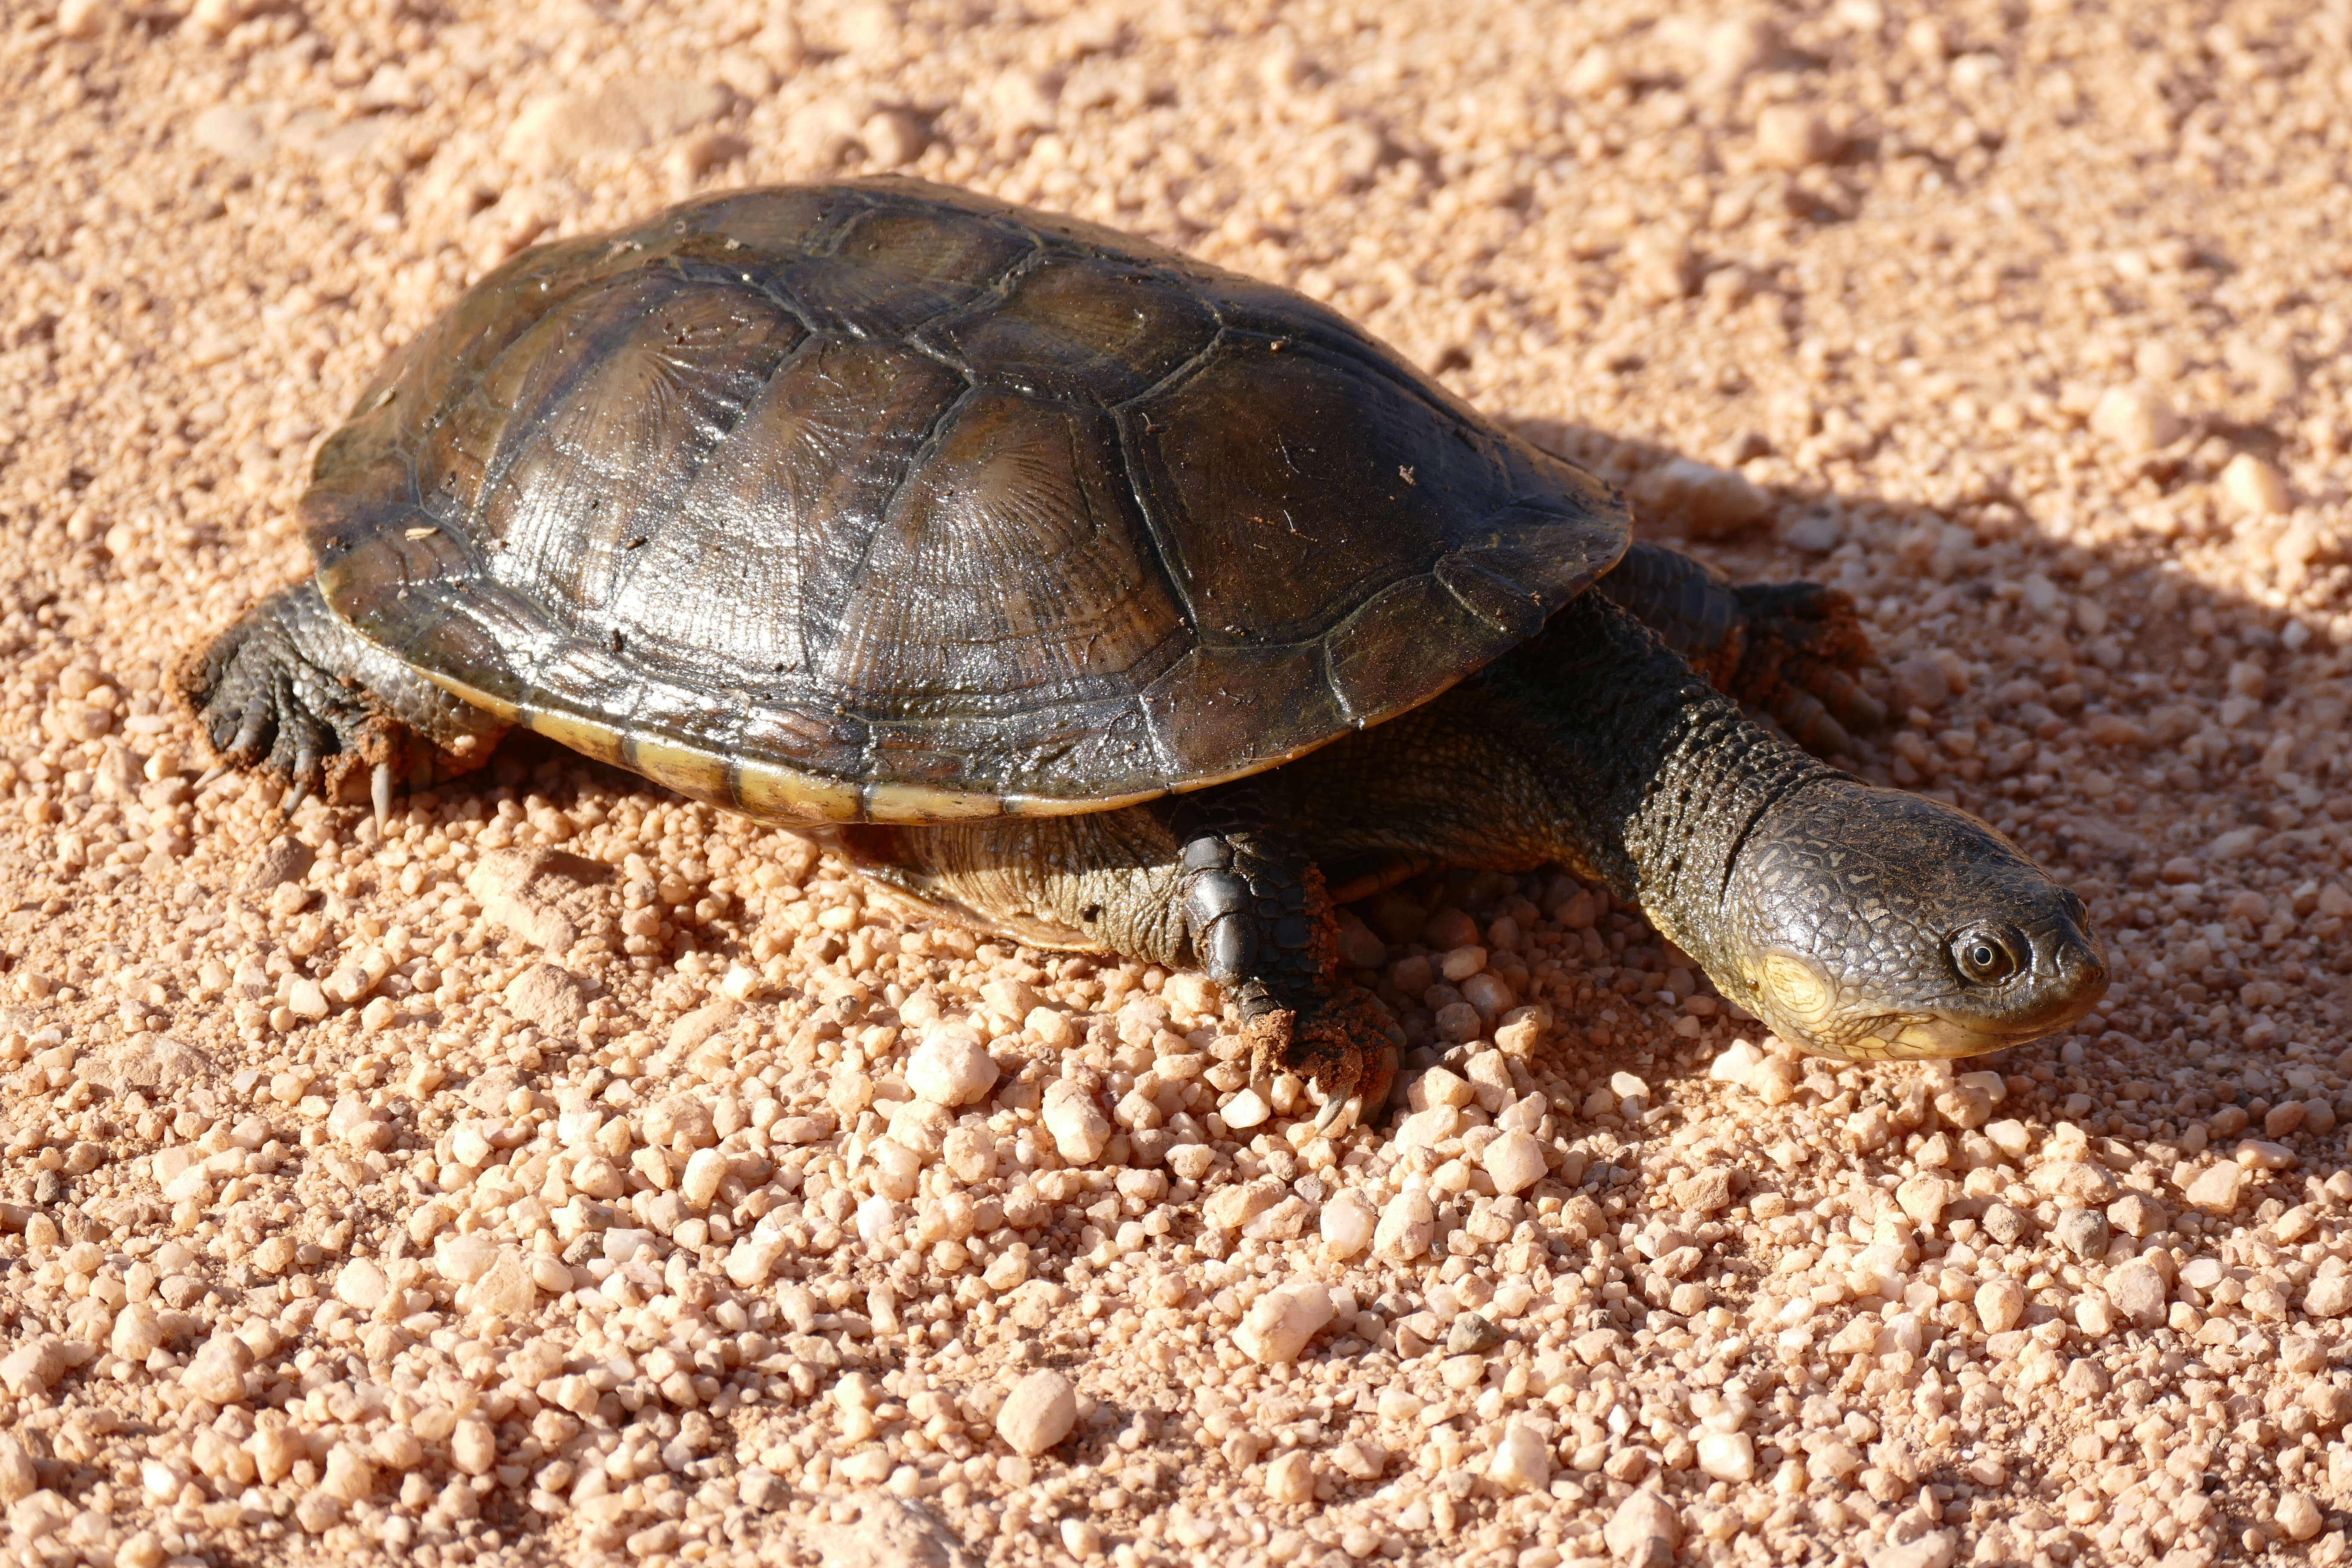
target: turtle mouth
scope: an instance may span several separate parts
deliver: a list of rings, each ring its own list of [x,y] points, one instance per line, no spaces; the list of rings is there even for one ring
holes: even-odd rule
[[[2104,952],[2094,938],[2053,943],[2033,969],[1980,996],[1964,993],[1925,1001],[1856,994],[1858,988],[1838,984],[1815,963],[1786,953],[1770,954],[1755,986],[1759,1014],[1779,1034],[1814,1052],[1860,1060],[1952,1058],[1987,1054],[2032,1042],[2064,1029],[2088,1014],[2107,991],[2109,977]]]
[[[2007,1028],[1976,1015],[1940,1012],[1874,1018],[1849,1037],[1818,1042],[1819,1047],[1830,1053],[1856,1059],[1886,1060],[1956,1058],[1987,1054],[2023,1044],[2050,1032],[2049,1027]]]

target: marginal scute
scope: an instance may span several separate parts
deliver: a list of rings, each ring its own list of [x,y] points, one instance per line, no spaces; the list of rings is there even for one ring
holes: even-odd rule
[[[1591,476],[1499,433],[1358,329],[1303,298],[1087,225],[909,181],[733,192],[688,204],[625,234],[589,236],[526,252],[489,276],[390,363],[320,456],[303,510],[328,603],[363,637],[458,695],[675,787],[773,820],[940,820],[1104,809],[1260,771],[1424,701],[1505,651],[1610,566],[1627,542],[1623,504]]]
[[[1236,776],[1270,767],[1311,748],[1297,739],[1303,735],[1326,736],[1346,731],[1349,725],[1323,677],[1318,644],[1297,644],[1267,648],[1198,647],[1186,656],[1168,675],[1143,692],[1143,702],[1181,779]]]
[[[615,765],[626,765],[626,738],[610,725],[597,723],[572,714],[541,710],[530,713],[526,720],[529,728],[554,742],[591,758]]]
[[[1469,551],[1453,552],[1439,561],[1433,573],[1449,593],[1478,619],[1514,644],[1535,635],[1549,618],[1551,607],[1538,595],[1496,571]]]
[[[1500,651],[1493,628],[1478,620],[1430,574],[1422,574],[1392,584],[1375,595],[1322,639],[1328,684],[1350,724],[1362,728],[1409,710],[1423,701],[1423,667],[1433,647],[1474,668]]]
[[[770,763],[738,760],[731,804],[756,820],[775,823],[809,822],[854,822],[864,818],[865,807],[861,791],[855,785]]]
[[[867,337],[885,338],[903,334],[975,304],[995,290],[1002,275],[1035,247],[1035,239],[1016,228],[918,206],[893,205],[868,211],[853,220],[831,254],[803,258],[780,268],[776,279],[817,318]]]
[[[471,704],[491,713],[503,721],[511,724],[521,723],[529,715],[525,710],[504,699],[447,675],[425,669],[424,674],[436,685]]]
[[[735,247],[717,253],[740,265],[766,256],[803,254],[817,248],[846,222],[868,210],[865,196],[853,186],[818,185],[724,192],[673,208],[672,227],[683,227],[690,248],[707,253],[711,242],[733,241]],[[665,249],[658,219],[628,237],[627,243],[653,249]]]
[[[872,820],[901,822],[944,822],[1003,816],[1002,797],[934,790],[917,785],[883,784],[867,786],[865,795],[866,816]]]
[[[638,732],[626,739],[627,766],[655,783],[703,802],[722,805],[730,805],[725,760],[719,756]]]

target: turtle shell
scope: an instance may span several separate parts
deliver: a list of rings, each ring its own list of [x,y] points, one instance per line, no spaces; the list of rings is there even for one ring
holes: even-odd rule
[[[1104,809],[1261,771],[1423,703],[1522,640],[1617,560],[1629,538],[1625,508],[1598,479],[1496,429],[1359,329],[1310,300],[1098,228],[934,185],[880,180],[735,192],[675,207],[637,228],[535,247],[490,274],[387,363],[320,455],[302,511],[326,600],[362,636],[466,699],[688,795],[772,821],[913,821]]]

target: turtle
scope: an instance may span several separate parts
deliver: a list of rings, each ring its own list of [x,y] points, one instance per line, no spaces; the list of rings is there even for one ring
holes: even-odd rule
[[[704,803],[814,835],[866,873],[939,912],[1045,949],[1102,952],[1208,973],[1234,1009],[1255,1075],[1295,1070],[1335,1117],[1384,1093],[1402,1036],[1385,1005],[1341,973],[1337,908],[1432,868],[1569,868],[1633,902],[1732,1000],[1802,1048],[1855,1058],[1961,1057],[2038,1037],[2082,1018],[2106,986],[2106,959],[2083,902],[1986,823],[1942,801],[1870,784],[1822,758],[1884,715],[1860,679],[1869,649],[1850,596],[1813,584],[1743,585],[1633,532],[1627,502],[1592,473],[1496,425],[1332,309],[1110,229],[931,184],[888,178],[732,190],[675,205],[630,228],[540,244],[492,270],[386,362],[319,454],[299,510],[316,569],[258,603],[187,664],[183,688],[221,760],[347,795],[464,772],[516,724]]]

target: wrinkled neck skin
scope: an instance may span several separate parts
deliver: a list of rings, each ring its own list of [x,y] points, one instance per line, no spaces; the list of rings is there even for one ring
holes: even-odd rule
[[[1864,784],[1770,736],[1600,595],[1589,595],[1559,616],[1542,636],[1476,679],[1492,691],[1494,718],[1543,779],[1556,857],[1596,873],[1704,967],[1717,987],[1788,1040],[1855,1060],[1968,1056],[2021,1043],[2063,1028],[2089,1013],[2107,986],[2107,960],[2080,897],[2054,882],[2003,837],[1969,814],[1927,797]]]
[[[1597,595],[1587,595],[1558,615],[1541,636],[1481,676],[1524,730],[1518,741],[1541,769],[1559,812],[1557,857],[1596,876],[1619,898],[1638,902],[1654,927],[1700,963],[1720,990],[1738,998],[1749,994],[1748,952],[1727,911],[1727,894],[1749,835],[1769,812],[1799,793],[1845,775],[1768,734],[1637,622]]]

